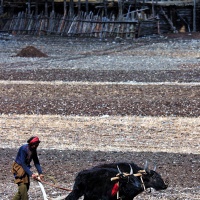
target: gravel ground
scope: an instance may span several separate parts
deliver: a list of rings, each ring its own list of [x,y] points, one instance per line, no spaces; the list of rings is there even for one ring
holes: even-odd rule
[[[1,159],[0,170],[1,181],[0,186],[0,199],[4,200],[11,199],[17,188],[14,184],[12,175],[10,171],[12,162],[16,155],[17,148],[32,135],[37,135],[43,140],[39,148],[39,156],[46,176],[46,180],[66,188],[72,188],[74,178],[77,172],[98,164],[121,161],[134,162],[142,166],[147,158],[153,167],[154,163],[158,163],[158,172],[162,174],[163,178],[169,178],[170,182],[167,190],[160,192],[144,193],[134,198],[140,200],[154,199],[187,200],[195,200],[200,199],[199,185],[200,175],[200,143],[199,138],[200,126],[199,122],[200,110],[200,33],[176,34],[120,41],[112,39],[101,41],[96,39],[82,38],[14,36],[4,35],[0,36],[0,126],[0,155]],[[15,56],[23,49],[28,46],[34,46],[49,57],[21,57]],[[37,183],[33,181],[29,192],[31,200],[42,200],[42,195]],[[66,196],[67,192],[44,185],[50,200],[60,196]]]
[[[150,39],[126,40],[119,43],[114,40],[102,41],[95,39],[72,38],[52,37],[35,37],[35,38],[28,36],[13,36],[8,40],[0,40],[1,51],[0,54],[1,59],[0,64],[6,66],[7,70],[18,68],[18,70],[32,70],[34,65],[34,69],[79,69],[86,70],[90,69],[94,70],[178,70],[186,65],[194,65],[194,68],[199,69],[200,49],[200,41],[197,39],[186,40],[188,39],[180,39],[178,41],[162,38]],[[18,52],[23,48],[30,45],[36,47],[49,56],[48,58],[29,58],[15,57]]]
[[[45,37],[17,36],[10,36],[8,39],[0,40],[0,72],[0,80],[18,80],[73,81],[94,81],[103,82],[107,81],[112,82],[186,82],[200,82],[200,66],[199,62],[200,56],[200,43],[199,34],[195,35],[185,35],[185,38],[180,36],[179,39],[173,39],[171,35],[153,38],[142,38],[135,40],[124,40],[119,43],[114,40],[101,41],[96,39],[82,38]],[[21,50],[31,45],[49,56],[41,58],[33,57],[20,57],[16,56]]]

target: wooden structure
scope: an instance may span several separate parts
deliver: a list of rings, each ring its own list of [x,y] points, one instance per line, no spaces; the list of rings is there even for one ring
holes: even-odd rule
[[[183,32],[200,31],[200,0],[168,0],[107,0],[1,0],[0,9],[0,31],[12,32],[20,34],[57,34],[65,36],[83,36],[98,37],[102,38],[107,37],[138,37],[147,35],[167,33],[168,32]]]

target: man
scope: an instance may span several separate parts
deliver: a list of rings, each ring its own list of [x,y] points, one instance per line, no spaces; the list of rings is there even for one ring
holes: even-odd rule
[[[34,179],[38,179],[39,177],[42,181],[44,177],[42,171],[37,154],[37,148],[39,145],[40,141],[38,137],[34,136],[27,140],[27,144],[22,145],[19,149],[15,160],[12,167],[12,171],[14,175],[15,179],[15,182],[18,186],[18,191],[13,198],[13,200],[28,200],[28,192],[30,184],[30,177]],[[33,161],[35,166],[39,174],[35,174],[31,171],[30,170],[31,166],[30,164],[33,159]]]

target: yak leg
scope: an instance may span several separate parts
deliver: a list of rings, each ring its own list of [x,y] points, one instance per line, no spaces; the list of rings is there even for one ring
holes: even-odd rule
[[[83,184],[76,184],[75,182],[75,184],[72,191],[65,199],[66,200],[78,200],[82,195],[83,197],[84,191],[83,193],[84,189],[85,188],[81,185]]]
[[[78,200],[83,194],[79,192],[81,191],[77,190],[74,190],[64,199],[67,200]]]

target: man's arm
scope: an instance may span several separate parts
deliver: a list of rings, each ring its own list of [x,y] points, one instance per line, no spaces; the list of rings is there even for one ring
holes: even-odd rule
[[[42,174],[42,169],[40,165],[39,158],[38,160],[37,152],[34,152],[33,157],[34,164],[39,174]]]

